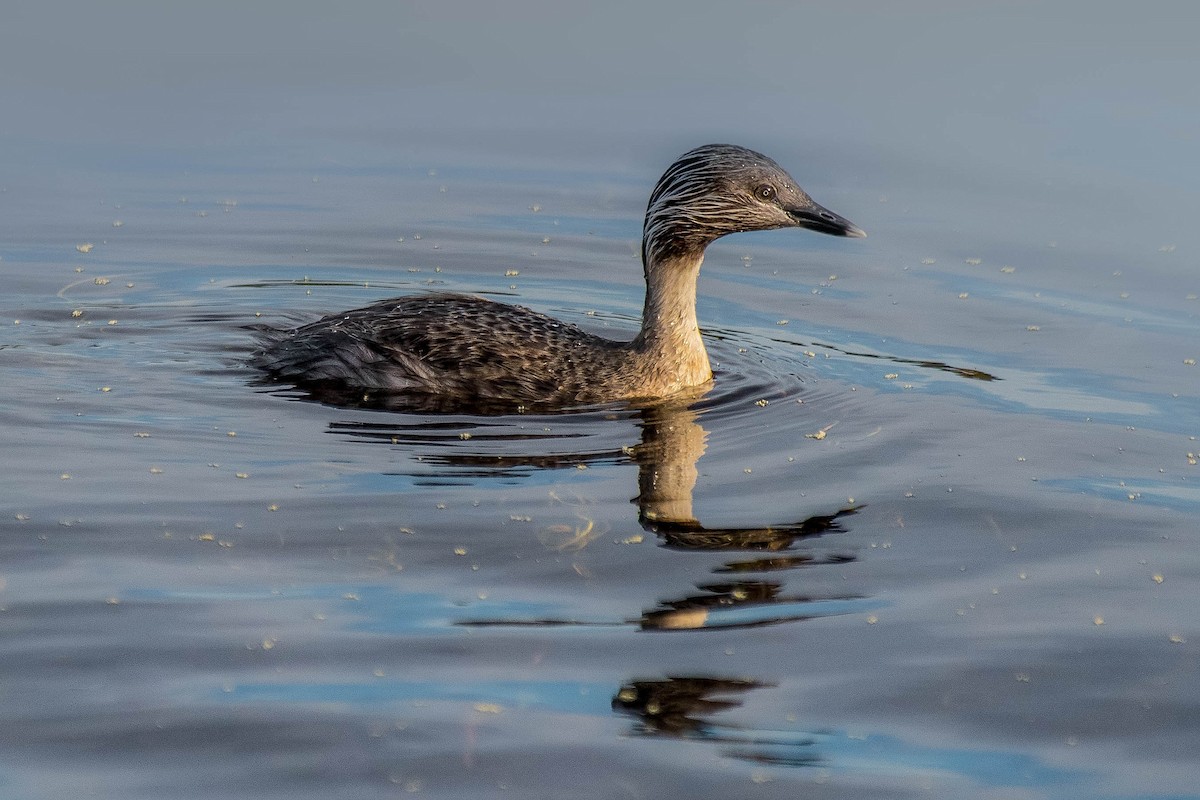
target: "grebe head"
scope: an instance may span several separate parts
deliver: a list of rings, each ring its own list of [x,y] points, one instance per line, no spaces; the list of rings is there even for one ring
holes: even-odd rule
[[[784,169],[764,155],[740,146],[720,144],[710,144],[688,151],[667,169],[652,192],[647,210],[643,239],[643,257],[647,267],[659,261],[676,257],[699,257],[707,245],[719,237],[732,233],[790,227],[803,227],[831,235],[865,237],[865,232],[844,218],[822,207],[804,192]]]

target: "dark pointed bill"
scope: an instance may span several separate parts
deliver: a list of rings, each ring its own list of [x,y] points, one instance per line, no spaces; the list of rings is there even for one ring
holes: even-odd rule
[[[843,217],[813,202],[812,206],[796,207],[787,209],[789,214],[794,218],[798,226],[810,229],[815,231],[832,235],[856,238],[866,237],[867,233]]]

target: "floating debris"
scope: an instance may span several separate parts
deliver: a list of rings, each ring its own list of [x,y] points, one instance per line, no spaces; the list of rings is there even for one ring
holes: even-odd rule
[[[820,441],[826,438],[828,431],[832,429],[837,423],[836,421],[825,426],[816,432],[815,433],[805,434],[805,438],[809,438]],[[853,498],[850,498],[850,503],[853,504]]]

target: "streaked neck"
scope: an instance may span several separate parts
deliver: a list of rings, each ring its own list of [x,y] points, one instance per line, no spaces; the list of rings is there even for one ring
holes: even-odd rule
[[[656,376],[673,390],[704,383],[711,379],[711,367],[700,332],[696,312],[697,283],[703,256],[703,251],[695,254],[675,255],[646,265],[647,290],[641,330],[633,345],[651,361]]]

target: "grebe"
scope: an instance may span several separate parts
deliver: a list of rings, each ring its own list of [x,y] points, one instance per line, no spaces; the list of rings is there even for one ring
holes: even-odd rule
[[[801,227],[832,235],[863,238],[866,234],[846,219],[816,204],[777,163],[760,153],[735,145],[711,144],[687,152],[666,170],[651,194],[644,223],[642,258],[647,289],[641,328],[631,341],[619,343],[525,308],[464,295],[446,293],[395,298],[327,317],[291,330],[262,332],[267,342],[250,360],[274,379],[301,387],[339,387],[344,390],[395,393],[451,404],[550,407],[666,397],[709,382],[713,374],[696,319],[697,281],[706,246],[721,236],[746,231]]]

